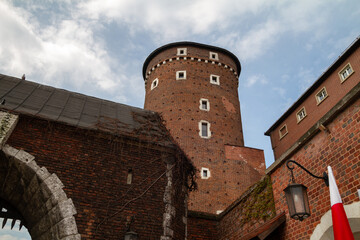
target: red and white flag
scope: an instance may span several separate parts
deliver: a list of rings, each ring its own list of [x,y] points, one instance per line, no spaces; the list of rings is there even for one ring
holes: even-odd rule
[[[342,202],[341,198],[332,170],[330,166],[328,166],[329,184],[330,194],[331,208],[333,227],[334,236],[334,240],[354,240],[354,237],[349,224],[344,208]]]

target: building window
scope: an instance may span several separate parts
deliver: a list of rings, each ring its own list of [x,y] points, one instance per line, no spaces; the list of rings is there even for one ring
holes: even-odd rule
[[[130,170],[129,168],[127,178],[127,184],[132,184],[133,173],[131,168]]]
[[[186,78],[186,71],[177,71],[176,74],[176,80],[185,80]]]
[[[177,55],[181,56],[186,55],[187,55],[187,48],[177,48]]]
[[[211,74],[210,77],[210,83],[218,85],[220,85],[220,77],[216,75]]]
[[[199,134],[201,138],[210,138],[211,136],[210,127],[210,123],[206,121],[202,120],[199,123]]]
[[[287,135],[288,132],[286,124],[280,128],[279,133],[280,139]]]
[[[298,123],[303,120],[306,116],[306,114],[305,107],[303,107],[297,112],[296,117],[297,115],[297,121]]]
[[[354,72],[349,62],[339,73],[339,74],[341,81],[342,82],[343,82]]]
[[[158,81],[159,81],[157,77],[156,80],[155,78],[151,84],[151,90],[152,90],[158,86]]]
[[[209,53],[209,58],[213,60],[218,60],[219,58],[218,57],[218,53],[212,52]]]
[[[325,87],[324,87],[316,94],[315,98],[316,96],[316,100],[318,105],[328,97],[328,95]]]
[[[204,179],[208,179],[210,176],[210,172],[208,168],[201,168],[201,178]]]
[[[210,110],[210,105],[208,99],[201,98],[200,101],[200,105],[199,107],[201,110],[208,111]]]

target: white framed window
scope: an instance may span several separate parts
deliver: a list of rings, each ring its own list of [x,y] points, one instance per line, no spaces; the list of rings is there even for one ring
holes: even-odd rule
[[[210,76],[210,82],[211,84],[220,85],[220,76],[212,74]]]
[[[349,62],[339,73],[339,74],[341,81],[342,82],[343,82],[352,75],[353,71],[354,72]]]
[[[279,135],[281,140],[284,136],[286,136],[288,132],[287,127],[287,126],[285,123],[279,130]]]
[[[182,56],[187,55],[187,48],[177,48],[177,54],[178,56]]]
[[[328,97],[328,95],[325,87],[323,87],[315,96],[317,102],[317,106],[318,105]]]
[[[209,58],[213,60],[219,60],[218,55],[218,53],[213,52],[209,52]]]
[[[210,178],[210,170],[207,168],[202,167],[201,170],[201,172],[200,176],[201,174],[201,179],[206,179]]]
[[[151,84],[151,90],[152,90],[158,86],[158,82],[159,82],[158,78],[157,78],[153,80]]]
[[[202,120],[199,123],[199,134],[201,138],[209,138],[211,137],[210,124],[209,122]]]
[[[305,107],[302,107],[297,113],[296,115],[297,119],[297,123],[298,123],[303,120],[306,116],[306,114]]]
[[[200,110],[209,111],[210,109],[210,104],[208,99],[201,98],[200,101],[200,107],[199,105]]]
[[[176,74],[176,80],[185,80],[186,78],[186,71],[184,70],[182,71],[177,71]]]
[[[132,184],[133,174],[133,173],[132,169],[129,169],[128,171],[127,180],[127,184]]]

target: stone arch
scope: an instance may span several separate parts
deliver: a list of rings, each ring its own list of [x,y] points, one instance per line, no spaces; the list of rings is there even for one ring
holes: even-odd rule
[[[322,217],[319,224],[316,227],[310,239],[311,240],[332,240],[334,239],[333,234],[332,221],[331,210],[328,210]],[[353,203],[348,205],[344,205],[344,208],[348,218],[350,226],[354,234],[355,239],[360,239],[360,202],[355,202]]]
[[[72,201],[62,189],[64,186],[59,178],[54,174],[49,173],[45,167],[39,167],[36,162],[34,156],[22,150],[18,150],[6,144],[0,152],[0,197],[14,206],[22,215],[26,222],[29,233],[34,240],[46,240],[50,239],[73,240],[82,239],[78,232],[76,222],[74,217],[76,210]]]

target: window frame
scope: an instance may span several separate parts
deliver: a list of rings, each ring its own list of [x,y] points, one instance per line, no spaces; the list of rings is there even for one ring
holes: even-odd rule
[[[211,74],[210,77],[210,83],[216,85],[220,85],[220,76],[213,74]],[[217,78],[216,79],[216,81],[213,80],[213,77]]]
[[[317,102],[317,106],[318,105],[324,101],[329,95],[328,94],[325,86],[319,90],[316,94],[315,97]],[[326,95],[325,96],[323,99],[320,99],[319,96],[322,92],[323,93],[324,91]]]
[[[299,111],[298,110],[296,114],[297,122],[298,123],[300,123],[307,115],[306,110],[304,105]],[[302,116],[301,114],[301,116],[298,114],[302,113],[302,111],[304,115]]]
[[[346,81],[354,72],[354,71],[350,63],[350,62],[348,63],[340,70],[338,74],[340,78],[341,82],[342,83]],[[348,75],[344,77],[343,73],[348,72],[347,70],[349,69],[352,71],[349,73],[347,73]]]
[[[201,179],[209,179],[211,177],[211,173],[209,169],[204,167],[202,167],[200,173]],[[206,175],[208,176],[204,176],[204,174],[203,174],[206,170]]]
[[[218,53],[214,52],[209,52],[209,59],[214,60],[219,60],[219,58]]]
[[[202,98],[198,101],[200,102],[199,109],[205,111],[209,111],[210,109],[210,103],[208,99]],[[203,108],[203,102],[207,102],[206,103],[207,108],[205,108],[207,109]]]
[[[158,86],[159,84],[159,80],[160,79],[156,78],[152,81],[151,86],[151,90],[152,90]],[[155,82],[156,84],[154,87]]]
[[[176,71],[176,80],[186,80],[186,70],[179,70],[181,71]],[[180,77],[180,74],[183,73],[183,77]]]
[[[202,120],[199,123],[199,136],[202,138],[208,139],[212,137],[211,136],[210,125],[211,125],[208,121]],[[207,130],[207,134],[205,137],[203,134],[203,124],[206,124],[207,129],[206,132]]]
[[[288,133],[287,125],[285,123],[279,130],[279,135],[280,139],[284,138]],[[282,129],[285,129],[285,133],[283,135],[282,133]]]
[[[186,56],[187,54],[187,48],[177,48],[177,56]],[[183,51],[183,53],[180,52]]]

